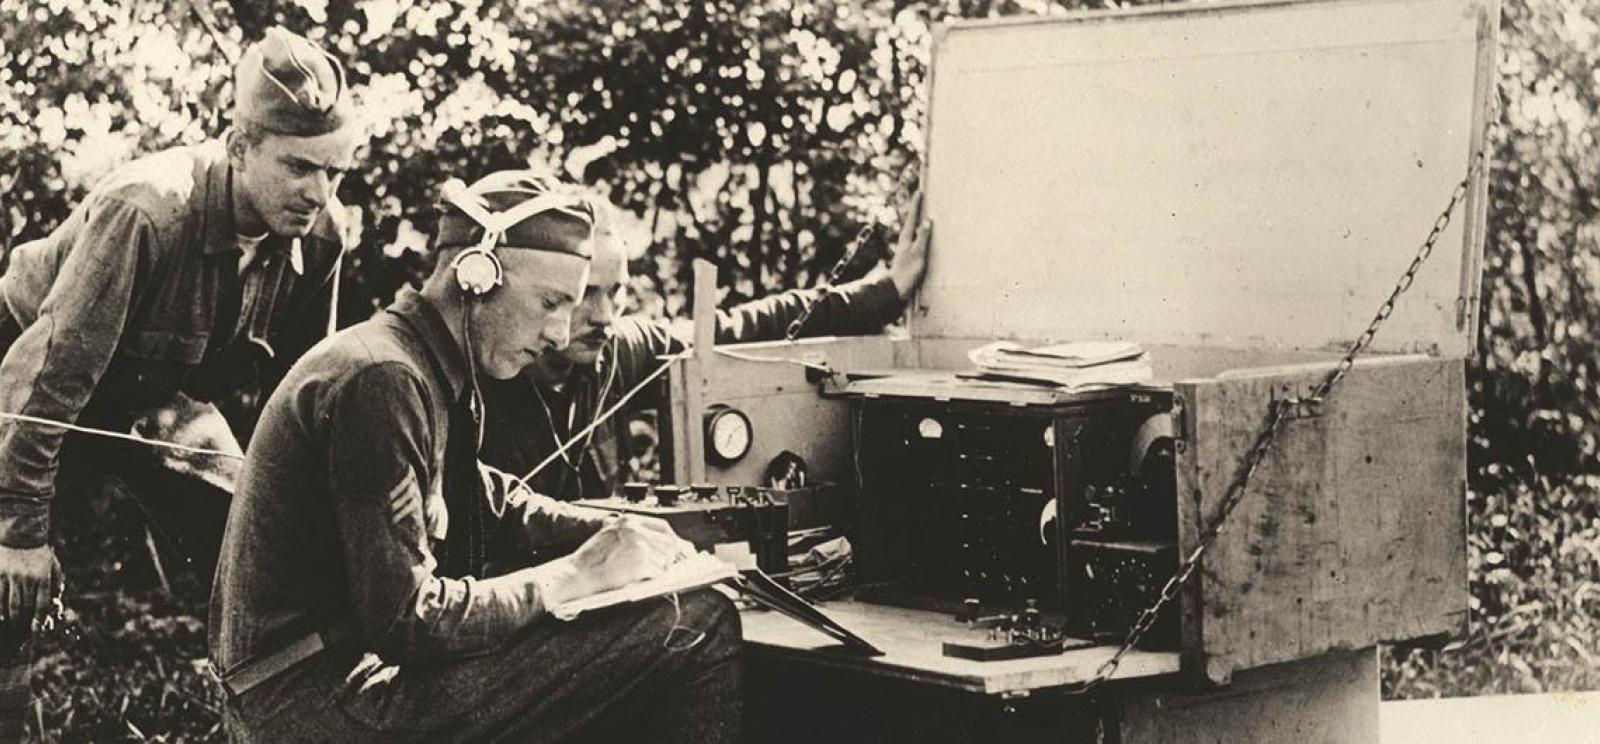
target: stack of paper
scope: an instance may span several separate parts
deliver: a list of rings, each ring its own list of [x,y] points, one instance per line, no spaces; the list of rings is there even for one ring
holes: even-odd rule
[[[659,576],[625,585],[614,589],[574,599],[546,608],[551,615],[562,620],[572,620],[584,612],[704,587],[737,577],[739,573],[736,567],[710,554],[700,553],[675,563]]]
[[[1069,389],[1078,389],[1139,383],[1152,379],[1152,370],[1147,354],[1138,344],[1118,341],[1098,341],[1055,344],[1029,349],[1009,340],[986,345],[969,352],[969,358],[984,376],[1046,383]]]

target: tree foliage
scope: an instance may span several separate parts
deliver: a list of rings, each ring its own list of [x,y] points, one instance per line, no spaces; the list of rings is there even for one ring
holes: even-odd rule
[[[445,177],[473,178],[494,169],[535,165],[591,183],[633,215],[640,295],[665,312],[676,310],[691,256],[715,260],[735,300],[816,281],[863,223],[896,217],[884,208],[885,185],[917,159],[927,19],[924,9],[834,2],[475,2],[241,3],[214,6],[213,35],[189,2],[75,3],[8,0],[0,12],[22,20],[5,28],[2,174],[21,188],[6,200],[6,232],[13,241],[43,234],[100,174],[135,154],[213,136],[224,128],[230,91],[228,55],[272,24],[282,24],[324,44],[346,61],[358,95],[373,114],[373,136],[364,167],[347,179],[340,196],[363,211],[364,240],[351,262],[355,289],[342,309],[347,320],[363,317],[427,264],[422,252],[437,187]]]
[[[1594,659],[1600,652],[1600,629],[1593,620],[1600,608],[1600,479],[1600,305],[1595,294],[1600,285],[1600,148],[1595,145],[1600,132],[1600,6],[1572,0],[1513,0],[1503,5],[1500,35],[1500,115],[1490,134],[1494,145],[1479,351],[1470,366],[1469,543],[1473,633],[1444,652],[1403,652],[1384,680],[1386,693],[1419,696],[1600,688]]]
[[[445,177],[471,178],[502,167],[541,166],[589,184],[625,209],[634,256],[634,302],[644,313],[677,314],[684,304],[690,257],[715,260],[731,302],[817,281],[863,226],[882,223],[868,247],[881,248],[896,229],[897,188],[920,164],[930,25],[947,18],[1058,12],[1102,3],[1007,0],[644,0],[444,1],[0,0],[0,179],[0,248],[46,234],[101,175],[136,155],[217,135],[227,126],[232,54],[277,23],[322,43],[346,61],[355,92],[373,114],[373,139],[340,196],[361,212],[362,241],[348,261],[343,322],[359,321],[424,271],[436,189]],[[1593,487],[1600,464],[1600,307],[1592,299],[1600,279],[1600,158],[1594,142],[1600,127],[1600,7],[1577,0],[1505,0],[1501,36],[1499,117],[1491,135],[1494,149],[1480,350],[1471,363],[1471,555],[1475,632],[1459,650],[1399,654],[1385,681],[1392,695],[1594,685],[1589,659],[1598,646],[1590,617],[1600,565],[1600,516]],[[64,723],[73,685],[50,687],[45,729],[100,741],[129,735],[120,723]],[[210,727],[161,721],[160,686],[134,695],[142,733],[211,731]],[[179,668],[204,654],[194,633],[185,630]]]

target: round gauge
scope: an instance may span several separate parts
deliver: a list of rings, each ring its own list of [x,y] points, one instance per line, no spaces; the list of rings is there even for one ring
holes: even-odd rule
[[[719,404],[707,408],[705,420],[706,459],[713,464],[728,465],[738,461],[749,452],[753,439],[752,423],[743,412],[729,406]]]

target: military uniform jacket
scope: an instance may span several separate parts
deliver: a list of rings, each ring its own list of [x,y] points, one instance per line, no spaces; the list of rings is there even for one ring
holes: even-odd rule
[[[331,203],[306,237],[296,241],[273,235],[258,247],[255,258],[240,275],[241,250],[234,221],[231,166],[221,142],[170,149],[124,165],[99,183],[49,236],[15,247],[0,285],[6,334],[0,338],[0,410],[59,421],[127,426],[126,411],[166,400],[179,389],[201,400],[210,400],[253,374],[267,385],[322,334],[328,311],[328,288],[343,247],[342,205]],[[0,545],[35,547],[47,540],[49,504],[64,430],[17,421],[0,421]]]

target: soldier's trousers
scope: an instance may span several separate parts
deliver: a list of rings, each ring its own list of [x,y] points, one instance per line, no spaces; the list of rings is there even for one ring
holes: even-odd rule
[[[550,742],[656,742],[717,744],[737,740],[741,696],[741,633],[737,612],[727,598],[709,589],[679,595],[676,603],[660,598],[586,614],[569,623],[543,617],[505,647],[475,658],[388,665],[376,656],[337,648],[325,650],[229,700],[228,729],[235,742]]]

